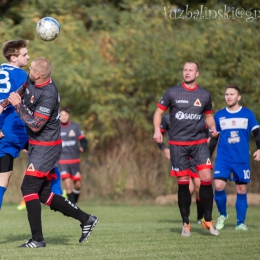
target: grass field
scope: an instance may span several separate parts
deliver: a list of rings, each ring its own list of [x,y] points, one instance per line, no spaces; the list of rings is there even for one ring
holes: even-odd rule
[[[81,234],[81,230],[77,221],[50,210],[47,206],[43,206],[42,215],[44,237],[48,247],[36,249],[16,248],[29,238],[30,234],[26,211],[16,211],[16,205],[4,204],[0,214],[0,259],[58,259],[100,259],[199,259],[260,259],[260,251],[259,247],[260,237],[260,209],[256,207],[249,207],[247,219],[248,231],[235,231],[235,210],[231,206],[228,210],[229,220],[219,237],[212,236],[195,221],[196,208],[192,206],[191,216],[192,232],[191,237],[180,237],[181,226],[178,206],[129,206],[117,205],[91,206],[87,207],[84,202],[78,205],[84,210],[97,215],[100,221],[87,242],[79,245],[78,240]],[[215,208],[213,217],[217,219],[217,212]]]

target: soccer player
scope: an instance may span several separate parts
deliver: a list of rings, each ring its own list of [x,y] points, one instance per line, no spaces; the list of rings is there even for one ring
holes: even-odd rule
[[[30,248],[45,247],[46,245],[43,237],[41,219],[41,203],[48,205],[54,210],[62,213],[67,216],[73,217],[81,222],[82,233],[79,242],[83,242],[87,240],[98,221],[97,217],[84,212],[68,200],[61,196],[51,192],[51,179],[56,178],[55,169],[60,157],[62,147],[61,145],[62,141],[60,137],[59,102],[59,93],[54,83],[51,78],[51,65],[48,59],[42,58],[37,58],[32,61],[30,68],[29,77],[25,84],[21,87],[21,91],[20,95],[14,92],[10,94],[8,100],[15,108],[21,119],[25,122],[27,131],[29,138],[29,147],[28,151],[29,159],[21,189],[26,204],[27,214],[32,236],[29,240],[20,246]],[[20,97],[23,96],[23,103]]]
[[[198,225],[199,223],[200,225],[203,217],[203,208],[200,201],[199,195],[200,181],[198,173],[195,166],[192,163],[192,159],[191,162],[190,169],[189,188],[191,196],[194,192],[195,189],[196,196],[197,216]],[[161,124],[160,129],[162,133],[163,134],[169,131],[170,127],[170,118],[169,113],[163,115]],[[164,142],[160,143],[157,143],[158,147],[163,151],[166,157],[166,158],[170,159],[170,149],[165,146]],[[175,171],[171,169],[170,174],[171,176],[175,176]]]
[[[28,140],[28,136],[26,132],[25,124],[20,118],[13,106],[8,106],[4,111],[1,106],[0,125],[0,210],[2,205],[4,194],[7,188],[13,169],[14,158],[19,156],[20,152],[25,146]],[[11,92],[18,90],[26,80],[27,76],[26,72],[20,68],[27,66],[29,58],[27,47],[29,41],[25,40],[13,40],[5,42],[2,46],[3,55],[8,62],[0,65],[0,102],[7,98]]]
[[[160,127],[163,113],[169,108],[170,120],[169,138],[171,163],[175,174],[178,178],[178,203],[183,223],[182,232],[182,236],[191,236],[189,219],[191,200],[189,189],[190,161],[190,156],[195,165],[201,180],[199,195],[204,214],[204,218],[202,221],[202,227],[209,230],[210,234],[217,236],[219,232],[215,227],[212,221],[213,199],[212,179],[211,174],[212,165],[210,159],[209,149],[207,143],[207,136],[205,130],[205,121],[211,131],[211,134],[214,138],[217,134],[216,130],[210,93],[200,86],[196,84],[196,79],[199,75],[199,66],[194,62],[186,62],[183,69],[183,75],[184,83],[169,88],[163,95],[157,106],[154,116],[154,134],[153,139],[158,143],[162,143],[163,139]]]
[[[237,214],[237,220],[235,230],[247,230],[248,228],[244,223],[246,218],[246,214],[248,206],[247,201],[247,185],[250,181],[250,152],[249,143],[251,131],[253,133],[255,140],[257,149],[253,155],[256,161],[260,161],[260,137],[259,124],[256,119],[254,113],[250,110],[239,105],[239,101],[241,100],[241,92],[238,86],[228,85],[225,91],[225,99],[227,107],[219,111],[215,114],[216,128],[219,133],[219,137],[215,138],[211,138],[210,145],[211,155],[218,141],[214,172],[214,181],[215,191],[214,196],[220,216],[216,223],[216,229],[221,230],[224,226],[224,224],[228,217],[226,205],[227,199],[225,189],[227,180],[228,180],[232,171],[233,175],[232,181],[235,181],[237,195],[235,207]]]
[[[77,203],[79,198],[81,186],[80,161],[80,154],[86,150],[88,142],[84,135],[84,134],[80,127],[77,123],[70,121],[70,110],[65,107],[60,109],[61,132],[62,144],[62,148],[61,157],[59,163],[59,167],[61,174],[62,179],[65,186],[67,196],[69,200],[74,203]],[[71,179],[74,183],[74,188],[72,188]]]

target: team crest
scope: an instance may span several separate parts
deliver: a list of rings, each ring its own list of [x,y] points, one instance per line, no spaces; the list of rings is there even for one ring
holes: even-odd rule
[[[75,136],[75,132],[72,130],[70,130],[69,135],[70,137],[74,137]]]
[[[27,169],[27,171],[35,171],[33,164],[31,163]]]
[[[209,158],[208,158],[206,162],[206,165],[211,165],[211,162]]]
[[[30,103],[33,103],[34,101],[34,96],[35,95],[31,96]]]
[[[197,99],[194,104],[194,106],[196,106],[201,107],[201,103],[199,99]]]

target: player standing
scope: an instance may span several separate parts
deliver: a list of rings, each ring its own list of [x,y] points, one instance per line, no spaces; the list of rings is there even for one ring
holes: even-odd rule
[[[237,86],[229,85],[225,91],[225,100],[228,106],[215,114],[216,128],[219,133],[219,138],[211,138],[210,145],[211,154],[212,153],[218,141],[214,172],[214,180],[215,192],[214,196],[220,215],[216,223],[216,228],[219,230],[223,228],[224,224],[228,217],[226,206],[227,199],[225,190],[227,179],[228,181],[231,172],[233,172],[233,176],[232,180],[235,181],[237,196],[235,207],[236,207],[237,217],[236,230],[247,230],[247,227],[244,223],[246,218],[246,214],[248,206],[247,201],[247,185],[250,181],[250,149],[249,144],[251,131],[254,134],[257,150],[253,155],[257,161],[260,161],[260,133],[259,125],[252,111],[239,105],[239,102],[241,98],[241,91]]]
[[[2,113],[0,116],[0,208],[1,208],[5,191],[8,185],[13,169],[13,160],[19,156],[20,152],[25,146],[28,140],[28,136],[26,132],[25,124],[20,118],[13,106],[9,106],[3,111],[2,106],[0,109]],[[12,40],[4,43],[2,47],[3,56],[7,59],[7,63],[1,64],[0,69],[0,103],[9,96],[11,92],[17,91],[22,85],[26,81],[27,75],[25,71],[20,68],[27,66],[29,58],[27,47],[29,41],[25,40]]]
[[[67,216],[73,217],[81,222],[82,234],[78,242],[84,242],[89,236],[98,221],[97,217],[82,211],[75,205],[68,200],[51,192],[51,179],[56,177],[55,168],[60,157],[61,151],[60,125],[59,114],[59,94],[57,89],[51,78],[51,65],[48,59],[41,58],[37,58],[32,61],[30,68],[29,78],[26,83],[22,88],[24,94],[23,103],[21,101],[21,97],[16,93],[11,93],[8,100],[15,108],[19,115],[25,123],[29,139],[29,151],[28,149],[29,160],[21,188],[26,205],[32,236],[28,241],[20,246],[29,248],[42,247],[46,246],[43,236],[41,218],[41,207],[40,202],[45,204]]]
[[[178,178],[178,203],[183,222],[182,236],[191,236],[189,219],[191,200],[189,189],[190,161],[190,156],[199,174],[201,181],[199,195],[204,212],[204,219],[202,223],[203,228],[208,229],[212,235],[219,235],[212,221],[213,199],[213,195],[211,171],[212,168],[205,129],[205,121],[209,127],[213,137],[217,135],[214,118],[212,114],[213,111],[210,93],[195,83],[196,79],[199,75],[199,66],[194,62],[188,62],[184,64],[183,75],[184,82],[176,86],[169,88],[163,95],[157,106],[154,116],[154,140],[158,143],[162,143],[163,138],[160,129],[163,114],[169,107],[170,121],[169,137],[170,151],[170,156],[173,170]]]
[[[198,173],[195,166],[192,164],[192,160],[189,161],[191,162],[190,169],[189,188],[191,197],[195,189],[196,196],[197,216],[198,225],[199,223],[200,225],[203,217],[203,208],[200,201],[199,195],[200,181]],[[163,115],[161,124],[160,129],[162,133],[162,134],[167,133],[167,135],[170,128],[170,117],[169,113]],[[157,143],[158,147],[163,151],[166,157],[166,158],[170,159],[170,149],[165,146],[164,142],[160,143]],[[175,171],[171,169],[170,174],[171,176],[175,176]],[[169,139],[169,134],[168,137]]]
[[[59,167],[61,174],[62,179],[65,186],[66,192],[69,200],[74,203],[77,203],[80,194],[81,184],[81,179],[82,179],[80,171],[80,154],[86,150],[88,142],[85,137],[83,132],[78,124],[69,120],[70,118],[70,110],[64,107],[60,109],[61,132],[62,144],[62,148],[61,157],[59,163]],[[74,183],[74,187],[72,190],[71,183],[71,179]]]

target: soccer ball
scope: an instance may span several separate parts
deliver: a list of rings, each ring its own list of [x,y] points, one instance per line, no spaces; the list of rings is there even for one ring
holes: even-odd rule
[[[54,18],[50,17],[45,17],[40,20],[39,21],[36,26],[36,31],[39,38],[44,41],[51,41],[57,38],[60,32],[60,26],[59,24]]]

